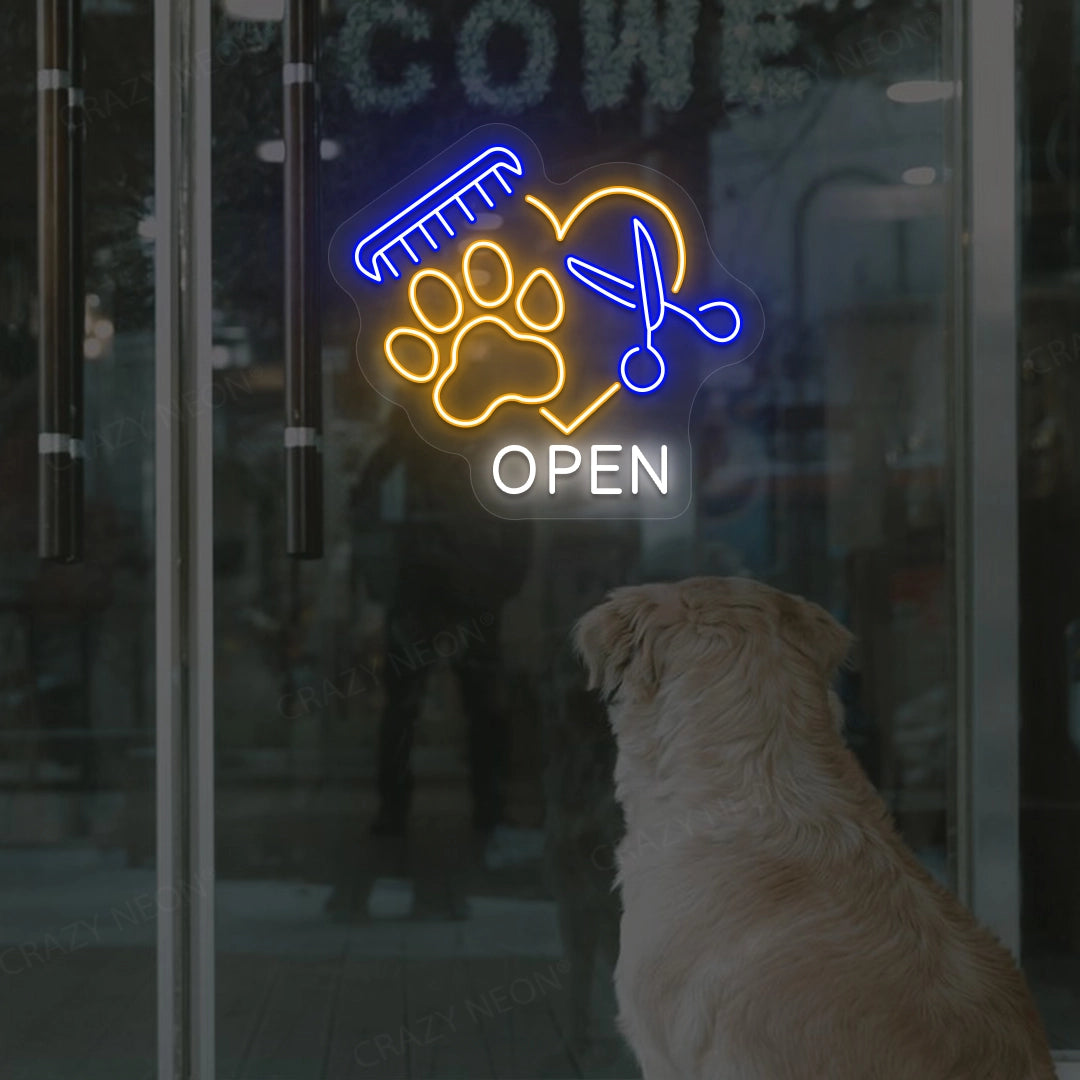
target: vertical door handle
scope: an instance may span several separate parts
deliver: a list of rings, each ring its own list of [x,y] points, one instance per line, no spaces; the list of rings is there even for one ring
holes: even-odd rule
[[[82,383],[83,296],[81,222],[81,148],[82,134],[80,0],[37,0],[38,92],[38,179],[39,429],[38,433],[39,525],[39,557],[69,563],[82,557],[82,464],[83,460]]]
[[[69,67],[72,83],[68,93],[67,130],[68,135],[70,250],[69,285],[72,326],[69,352],[71,397],[69,454],[70,458],[69,509],[67,524],[67,560],[80,562],[83,557],[84,521],[84,352],[85,288],[83,252],[83,157],[84,123],[82,31],[82,0],[68,0],[70,14],[69,33]]]
[[[318,94],[316,76],[318,45],[318,0],[286,0],[283,23],[284,267],[285,398],[286,410],[285,442],[287,553],[297,558],[320,558],[323,550],[322,388],[319,298],[320,267]]]

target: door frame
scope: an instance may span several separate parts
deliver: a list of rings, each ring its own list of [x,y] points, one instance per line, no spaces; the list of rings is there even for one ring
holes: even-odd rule
[[[1018,256],[1016,84],[1001,73],[1016,71],[1014,0],[968,0],[953,22],[955,56],[960,60],[961,81],[953,98],[964,204],[954,231],[954,279],[961,284],[953,378],[954,486],[958,704],[958,883],[961,896],[1016,956],[1020,951],[1019,794],[1019,606],[1017,428],[1017,322]]]
[[[201,269],[212,265],[210,68],[212,0],[168,0],[154,4],[155,346],[155,401],[157,413],[173,419],[158,428],[155,451],[156,812],[158,889],[186,899],[160,915],[157,930],[158,1080],[214,1080],[215,1073],[213,448],[212,409],[182,407],[186,403],[212,400],[212,274]]]
[[[1019,508],[1019,136],[1017,101],[1017,7],[1013,0],[945,0],[951,25],[945,53],[960,76],[951,102],[949,158],[959,166],[961,182],[953,187],[952,279],[957,301],[953,306],[949,407],[953,434],[953,553],[955,590],[957,699],[956,806],[959,895],[1018,959],[1022,954],[1021,923],[1020,805]],[[1060,1080],[1080,1080],[1080,1051],[1069,1049],[1055,1054]]]

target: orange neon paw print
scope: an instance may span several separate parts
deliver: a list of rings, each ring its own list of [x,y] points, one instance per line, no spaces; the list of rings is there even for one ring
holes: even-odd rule
[[[420,269],[408,283],[409,306],[420,326],[402,325],[390,331],[384,341],[384,353],[391,367],[406,380],[419,384],[432,383],[432,406],[446,423],[461,428],[475,428],[487,421],[501,405],[514,402],[537,407],[555,399],[566,383],[566,362],[559,348],[545,336],[561,326],[566,306],[561,287],[550,272],[539,267],[527,275],[515,292],[515,276],[510,258],[503,247],[494,241],[480,240],[471,244],[463,254],[461,270],[467,299],[451,277],[438,269]],[[480,271],[473,265],[482,252],[486,263],[497,266],[496,272]],[[550,294],[539,311],[534,291],[545,286]],[[507,318],[507,305],[525,330],[516,329]],[[486,373],[471,386],[464,385],[481,368]],[[466,308],[474,306],[482,311],[466,318]],[[502,391],[491,395],[492,384]]]

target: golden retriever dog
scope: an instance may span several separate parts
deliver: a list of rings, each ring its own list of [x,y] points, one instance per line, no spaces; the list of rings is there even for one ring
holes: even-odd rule
[[[593,686],[605,694],[617,743],[616,792],[628,824],[616,856],[623,907],[615,982],[621,1030],[637,1055],[646,1080],[1052,1080],[1055,1074],[1044,1031],[1026,982],[1005,947],[926,871],[899,838],[884,804],[841,739],[842,713],[829,683],[848,653],[852,637],[824,609],[745,578],[696,578],[681,583],[623,587],[580,619],[574,637]]]

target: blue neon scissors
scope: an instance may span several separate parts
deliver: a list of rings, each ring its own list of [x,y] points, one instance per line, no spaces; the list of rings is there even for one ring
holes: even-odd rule
[[[589,288],[620,306],[641,312],[642,338],[621,356],[619,367],[620,380],[632,391],[641,394],[650,393],[659,387],[666,377],[667,365],[663,355],[654,344],[654,336],[668,313],[672,312],[687,320],[707,339],[717,345],[723,345],[735,340],[741,329],[741,317],[735,306],[728,301],[714,300],[700,305],[694,314],[671,301],[667,296],[656,244],[650,232],[641,220],[635,217],[632,222],[637,274],[636,284],[575,256],[566,257],[566,266],[570,273]],[[633,358],[645,352],[651,357],[657,372],[654,380],[646,386],[636,382],[629,375],[628,366]],[[698,316],[722,308],[732,321],[730,331],[722,336],[708,329]]]

